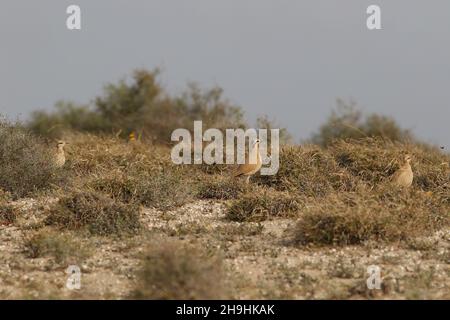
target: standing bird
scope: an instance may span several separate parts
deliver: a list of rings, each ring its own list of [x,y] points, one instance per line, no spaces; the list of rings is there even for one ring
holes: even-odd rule
[[[64,147],[66,144],[66,142],[61,140],[60,139],[57,143],[57,148],[54,160],[54,163],[57,168],[61,168],[65,163],[66,159],[65,156]]]
[[[396,185],[398,186],[407,188],[411,186],[413,181],[414,175],[410,164],[411,160],[411,156],[410,155],[406,155],[404,159],[404,164],[396,171],[392,177],[392,182]]]
[[[262,161],[260,153],[259,146],[260,141],[261,140],[257,139],[253,142],[252,150],[249,156],[246,160],[246,163],[242,164],[240,164],[234,174],[234,177],[240,177],[245,176],[246,178],[246,183],[249,183],[250,176],[251,176],[258,172],[260,169],[262,165]],[[249,163],[250,161],[250,155],[254,155],[256,152],[256,163]]]

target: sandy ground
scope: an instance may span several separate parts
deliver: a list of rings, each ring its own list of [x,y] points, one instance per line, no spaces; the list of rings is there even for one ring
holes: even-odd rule
[[[196,201],[170,212],[164,212],[153,209],[143,208],[141,214],[144,230],[137,236],[123,238],[97,237],[73,233],[73,237],[89,252],[88,257],[81,260],[75,258],[58,264],[53,257],[29,258],[24,248],[24,241],[45,216],[45,209],[57,199],[24,199],[13,204],[20,210],[20,217],[13,225],[0,225],[0,299],[126,299],[137,282],[136,273],[139,269],[140,257],[147,246],[174,240],[195,244],[216,252],[223,257],[226,273],[226,281],[232,289],[232,297],[239,299],[362,299],[370,298],[383,299],[450,299],[450,230],[443,230],[430,237],[417,239],[407,243],[379,243],[369,242],[362,245],[341,247],[293,246],[289,241],[289,229],[295,224],[293,220],[277,219],[260,223],[243,223],[231,222],[225,219],[226,203],[218,201]],[[78,264],[81,269],[81,290],[70,290],[65,287],[68,276],[65,271],[69,264]],[[366,269],[371,265],[379,266],[381,271],[381,289],[368,289],[366,281],[369,276]]]

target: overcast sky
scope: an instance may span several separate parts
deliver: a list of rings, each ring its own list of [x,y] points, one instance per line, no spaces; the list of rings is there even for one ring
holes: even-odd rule
[[[2,0],[0,4],[0,112],[12,118],[26,118],[30,111],[41,108],[50,109],[56,101],[63,99],[85,104],[100,93],[105,83],[118,81],[136,68],[163,68],[162,81],[171,93],[181,93],[188,81],[195,81],[206,87],[218,85],[224,88],[226,97],[244,108],[248,119],[253,122],[258,115],[267,114],[289,129],[296,138],[306,138],[325,120],[338,97],[355,100],[365,112],[376,112],[393,116],[404,126],[426,141],[450,147],[450,1],[446,0],[218,0],[26,0]],[[71,4],[80,5],[82,13],[82,31],[69,31],[66,27],[66,7]],[[371,4],[380,5],[382,12],[382,30],[369,31],[366,26],[366,8]]]

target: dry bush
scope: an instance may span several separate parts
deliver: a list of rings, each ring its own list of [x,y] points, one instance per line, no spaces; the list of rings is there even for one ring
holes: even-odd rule
[[[304,201],[303,199],[296,195],[288,192],[283,192],[266,189],[259,189],[248,193],[233,202],[228,209],[227,216],[230,220],[243,222],[244,221],[248,221],[257,222],[276,217],[289,217],[296,216],[301,208],[303,207]]]
[[[144,172],[117,172],[111,175],[97,178],[89,182],[88,186],[96,190],[107,194],[113,198],[129,203],[138,203],[148,207],[153,207],[158,209],[167,210],[184,205],[192,199],[193,190],[184,176],[172,171],[156,172],[152,173]]]
[[[203,163],[199,165],[198,164],[199,169],[204,173],[211,175],[221,175],[228,172],[229,170],[229,165],[223,164],[209,164]]]
[[[249,190],[250,186],[238,179],[234,179],[230,177],[231,178],[223,178],[213,179],[202,184],[201,184],[197,193],[197,197],[201,199],[217,199],[221,200],[236,199],[241,195]]]
[[[344,169],[339,167],[333,157],[329,154],[327,150],[314,146],[283,146],[280,151],[280,168],[277,175],[257,176],[256,180],[262,184],[283,191],[298,192],[307,196],[323,196],[331,192],[340,191],[350,191],[355,189],[358,184],[358,180],[353,177]]]
[[[223,270],[222,263],[219,257],[208,255],[205,251],[193,246],[179,244],[180,243],[165,243],[151,248],[143,255],[142,268],[138,275],[138,283],[130,297],[134,299],[172,299],[176,300],[207,299],[224,299],[228,295],[223,277]]]
[[[15,222],[17,218],[18,214],[18,213],[15,207],[11,205],[0,199],[0,225],[9,225]]]
[[[66,233],[61,234],[61,233],[47,229],[43,229],[27,237],[24,241],[24,248],[26,256],[30,258],[37,258],[49,256],[54,258],[56,263],[79,263],[88,256],[89,252],[85,245],[80,242],[75,240],[70,234]]]
[[[5,120],[0,119],[0,188],[11,193],[14,198],[29,196],[37,191],[47,190],[54,184],[58,182],[60,177],[60,171],[53,165],[51,152],[40,139],[34,136],[22,128],[20,124],[14,124],[10,123]]]
[[[140,169],[149,171],[162,169],[172,165],[170,157],[170,149],[166,147],[156,146],[136,141],[132,143],[112,136],[104,136],[88,134],[71,134],[65,138],[70,142],[70,148],[66,151],[69,155],[67,165],[76,176],[93,175],[100,175],[104,173],[108,173],[114,170],[123,170],[131,168],[136,169]]]
[[[311,243],[331,245],[336,244],[340,245],[357,244],[367,240],[391,241],[402,240],[418,236],[428,235],[444,226],[448,226],[450,222],[450,207],[442,205],[438,198],[423,191],[411,190],[405,190],[388,185],[384,185],[370,191],[364,190],[353,193],[334,193],[305,207],[305,209],[294,230],[294,242],[301,244]]]
[[[93,189],[107,194],[114,199],[129,203],[139,203],[146,206],[162,209],[168,209],[182,205],[192,199],[192,193],[191,177],[186,166],[175,166],[170,159],[170,148],[157,146],[136,141],[132,143],[127,143],[120,139],[112,137],[104,137],[87,134],[75,134],[70,137],[72,157],[68,164],[69,168],[74,172],[76,184],[79,188]]]
[[[15,222],[17,218],[18,213],[16,208],[9,203],[12,199],[12,198],[11,194],[0,189],[0,225],[9,225]]]
[[[323,146],[327,146],[331,144],[336,140],[343,139],[363,139],[369,137],[377,137],[389,139],[395,141],[401,141],[403,142],[415,140],[413,136],[409,130],[402,129],[394,119],[387,116],[375,114],[364,115],[358,108],[354,101],[345,101],[338,98],[336,111],[334,109],[325,123],[321,125],[318,131],[312,135],[311,141],[315,144]]]
[[[139,212],[139,207],[133,204],[124,204],[114,200],[107,196],[100,193],[90,192],[73,192],[73,193],[60,199],[50,210],[49,214],[45,221],[46,225],[55,225],[67,229],[75,230],[80,229],[86,229],[93,234],[102,235],[106,235],[128,233],[135,233],[140,229]]]
[[[369,138],[360,140],[336,141],[329,149],[339,165],[371,185],[375,185],[388,180],[393,173],[397,170],[406,153],[411,154],[413,158],[411,164],[415,177],[413,185],[423,190],[437,192],[444,194],[450,194],[450,172],[449,168],[450,156],[441,152],[439,149],[430,146],[419,144],[403,144],[379,138]]]

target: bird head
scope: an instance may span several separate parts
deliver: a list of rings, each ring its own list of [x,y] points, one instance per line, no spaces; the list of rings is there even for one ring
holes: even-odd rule
[[[58,140],[57,143],[57,148],[59,149],[63,149],[66,144],[67,144],[66,142],[62,140]]]
[[[410,163],[412,159],[411,155],[407,154],[406,154],[404,158],[405,162],[409,164]]]
[[[260,140],[259,139],[255,139],[252,145],[252,147],[258,146],[260,142]]]

